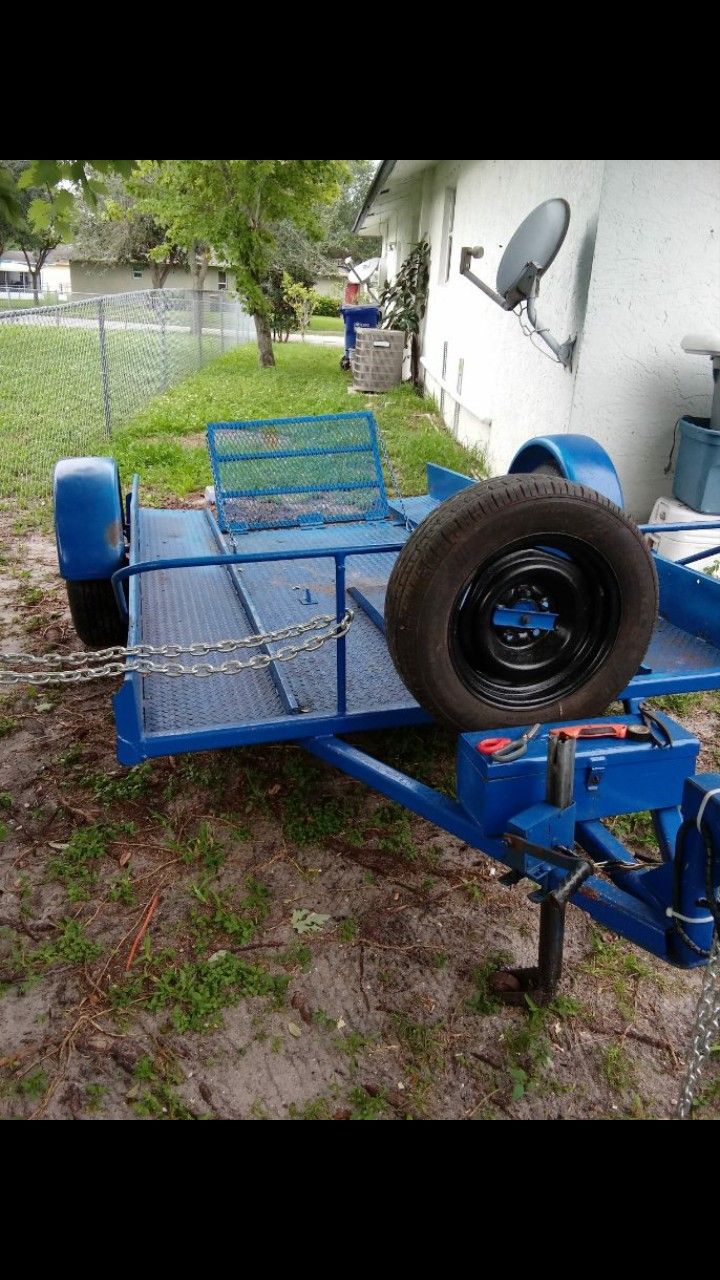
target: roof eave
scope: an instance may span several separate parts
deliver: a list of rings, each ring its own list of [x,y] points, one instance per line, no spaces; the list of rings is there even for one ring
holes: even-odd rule
[[[398,160],[383,160],[374,178],[362,208],[353,228],[353,234],[359,234],[366,218],[379,191],[381,191],[385,183],[389,178]]]

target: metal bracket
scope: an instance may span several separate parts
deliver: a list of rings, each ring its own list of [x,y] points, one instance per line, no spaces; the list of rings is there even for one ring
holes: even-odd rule
[[[537,315],[536,301],[539,291],[540,273],[535,263],[528,263],[525,273],[507,297],[503,297],[484,282],[472,270],[473,259],[483,257],[484,251],[478,247],[465,247],[461,250],[460,273],[494,302],[507,312],[514,311],[517,306],[526,303],[526,316],[529,324],[534,331],[550,349],[564,368],[571,368],[574,351],[577,339],[570,336],[564,343],[559,343],[552,335],[548,329],[542,326]]]

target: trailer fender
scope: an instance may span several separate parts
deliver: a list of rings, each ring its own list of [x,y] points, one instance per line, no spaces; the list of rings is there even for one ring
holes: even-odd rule
[[[125,563],[125,545],[120,477],[115,459],[106,457],[65,458],[57,463],[54,476],[54,496],[55,528],[60,574],[67,582],[108,580]]]
[[[623,510],[624,500],[620,481],[612,461],[606,451],[591,437],[578,434],[563,434],[534,438],[524,444],[515,456],[509,468],[509,474],[553,474],[595,490]]]

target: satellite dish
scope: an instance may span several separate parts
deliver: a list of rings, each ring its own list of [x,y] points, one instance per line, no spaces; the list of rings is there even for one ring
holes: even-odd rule
[[[567,368],[571,366],[575,340],[571,338],[560,345],[538,320],[536,304],[541,279],[556,258],[565,240],[570,222],[570,205],[563,198],[554,198],[546,201],[535,209],[523,222],[511,239],[502,257],[497,276],[497,292],[487,285],[472,272],[472,260],[484,257],[484,251],[481,247],[463,248],[461,256],[461,274],[506,311],[514,311],[519,307],[521,326],[525,319],[532,330],[553,352],[558,362]],[[524,333],[533,336],[526,327]]]
[[[359,284],[361,285],[367,283],[375,275],[379,268],[380,264],[380,258],[373,258],[362,263],[356,266],[352,263],[352,259],[347,259],[346,264],[349,269],[348,279],[350,283]]]
[[[539,280],[553,263],[565,240],[570,222],[570,206],[566,200],[558,198],[547,200],[536,208],[523,222],[513,236],[502,257],[497,276],[497,292],[513,307],[531,295],[534,284]]]

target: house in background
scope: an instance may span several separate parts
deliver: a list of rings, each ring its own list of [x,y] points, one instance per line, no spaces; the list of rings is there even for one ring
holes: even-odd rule
[[[80,259],[72,245],[62,245],[50,253],[41,273],[40,291],[50,302],[75,300],[109,294],[116,294],[153,289],[151,270],[146,263],[122,264],[111,262],[92,262]],[[33,297],[32,282],[25,258],[22,251],[5,251],[0,259],[0,299],[14,301],[31,301]],[[209,267],[204,283],[204,290],[221,292],[235,289],[235,277],[233,273],[215,264]],[[166,289],[190,289],[194,287],[189,269],[175,268],[169,272],[164,285]]]
[[[80,259],[71,248],[70,259],[71,290],[74,298],[154,289],[151,270],[147,263],[121,264],[110,262],[94,262]],[[214,263],[208,269],[203,288],[207,291],[226,291],[235,289],[235,274]],[[193,289],[193,280],[188,268],[171,268],[164,284],[164,289]]]
[[[31,277],[24,254],[20,251],[7,250],[0,257],[0,295],[3,299],[24,301],[33,299],[33,290]],[[61,300],[67,299],[71,291],[71,270],[67,246],[59,246],[57,250],[51,251],[41,272],[40,287],[41,294],[54,294]]]
[[[355,228],[362,235],[383,236],[383,276],[391,281],[415,244],[425,237],[431,244],[431,281],[423,339],[423,365],[426,384],[458,438],[486,449],[492,472],[503,473],[520,445],[532,435],[571,432],[591,434],[609,451],[621,476],[629,511],[644,519],[658,496],[670,492],[671,481],[664,473],[680,414],[707,416],[712,392],[709,362],[683,354],[680,344],[685,333],[720,328],[720,160],[524,160],[383,160]],[[558,339],[578,336],[571,370],[555,363],[540,339],[525,337],[515,314],[502,312],[459,273],[462,247],[482,245],[486,254],[473,268],[491,287],[507,241],[532,208],[555,195],[567,198],[572,210],[569,236],[542,284],[538,307],[542,321]]]

